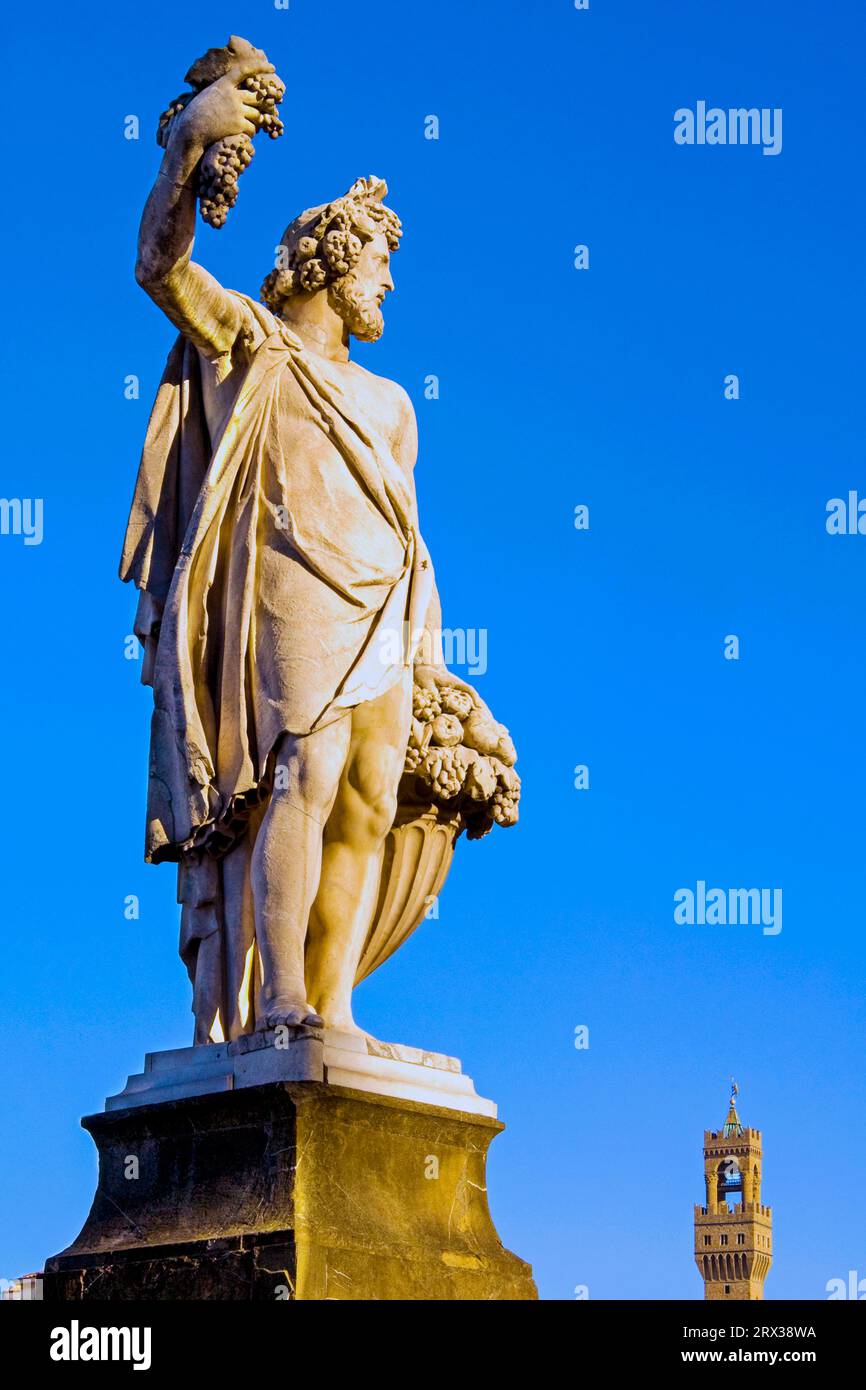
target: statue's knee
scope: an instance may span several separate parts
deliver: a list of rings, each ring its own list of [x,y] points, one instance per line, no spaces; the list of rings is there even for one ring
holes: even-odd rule
[[[393,824],[397,806],[396,790],[392,792],[383,792],[371,799],[366,801],[364,809],[367,836],[372,841],[379,842],[385,839]]]
[[[353,792],[351,810],[352,829],[367,840],[377,842],[383,840],[392,826],[397,807],[397,787],[399,780],[399,768],[385,749],[367,750],[358,757],[350,768],[348,781]]]
[[[317,819],[322,819],[333,800],[345,756],[345,750],[335,738],[308,737],[280,743],[276,751],[273,778],[273,797],[279,801],[288,802]]]

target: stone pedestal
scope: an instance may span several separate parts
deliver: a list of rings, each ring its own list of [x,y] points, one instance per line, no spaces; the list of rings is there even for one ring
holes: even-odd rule
[[[372,1061],[383,1044],[363,1044],[353,1065],[363,1086],[341,1085],[353,1066],[327,1066],[323,1059],[341,1051],[328,1036],[298,1029],[288,1048],[276,1049],[271,1035],[151,1056],[145,1069],[102,1113],[82,1120],[99,1150],[99,1183],[92,1210],[80,1235],[69,1248],[45,1263],[45,1301],[192,1299],[245,1300],[397,1300],[532,1299],[537,1296],[529,1265],[502,1247],[489,1214],[485,1173],[487,1147],[502,1127],[453,1060],[402,1048]],[[371,1072],[386,1072],[378,1084],[439,1096],[441,1104],[373,1090]],[[298,1079],[280,1073],[314,1073]]]

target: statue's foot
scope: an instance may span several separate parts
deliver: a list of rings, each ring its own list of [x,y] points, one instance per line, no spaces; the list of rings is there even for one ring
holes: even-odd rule
[[[325,1022],[306,1001],[299,1003],[286,1003],[275,1001],[269,1005],[265,1014],[257,1023],[257,1030],[267,1030],[282,1026],[294,1027],[303,1026],[321,1028]]]
[[[377,1043],[378,1040],[356,1023],[351,1015],[332,1015],[326,1011],[325,1016],[326,1027],[336,1031],[350,1034],[360,1037],[368,1042]]]

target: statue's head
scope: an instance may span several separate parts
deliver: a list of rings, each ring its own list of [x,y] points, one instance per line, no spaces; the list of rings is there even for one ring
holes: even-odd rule
[[[304,212],[288,226],[280,242],[276,268],[266,277],[261,290],[261,299],[276,315],[285,312],[293,299],[324,292],[352,335],[363,341],[377,341],[385,327],[380,304],[393,285],[390,273],[390,254],[398,248],[402,225],[394,212],[381,202],[388,189],[384,180],[372,177],[358,179],[344,196],[333,202]]]

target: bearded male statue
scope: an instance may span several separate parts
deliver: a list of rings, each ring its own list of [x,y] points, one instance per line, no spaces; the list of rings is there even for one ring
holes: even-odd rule
[[[413,471],[417,451],[416,419],[406,391],[349,360],[350,337],[375,342],[383,331],[382,302],[393,285],[389,263],[402,231],[378,178],[359,179],[344,196],[298,215],[283,234],[278,264],[262,285],[262,304],[224,287],[192,259],[198,170],[206,150],[227,138],[256,133],[262,116],[243,82],[274,70],[248,47],[224,76],[206,86],[174,117],[161,169],[142,216],[137,281],[179,330],[150,420],[120,570],[141,590],[135,628],[145,648],[143,677],[154,693],[146,847],[147,860],[178,862],[182,954],[194,984],[195,1042],[218,1041],[287,1023],[357,1031],[350,998],[382,885],[384,846],[395,817],[419,689],[442,701],[451,692],[453,709],[488,718],[482,699],[435,656],[441,617],[432,564],[419,530]],[[473,796],[491,795],[496,779],[477,761]],[[449,726],[440,725],[441,744],[455,741]],[[502,743],[499,773],[510,760]]]

